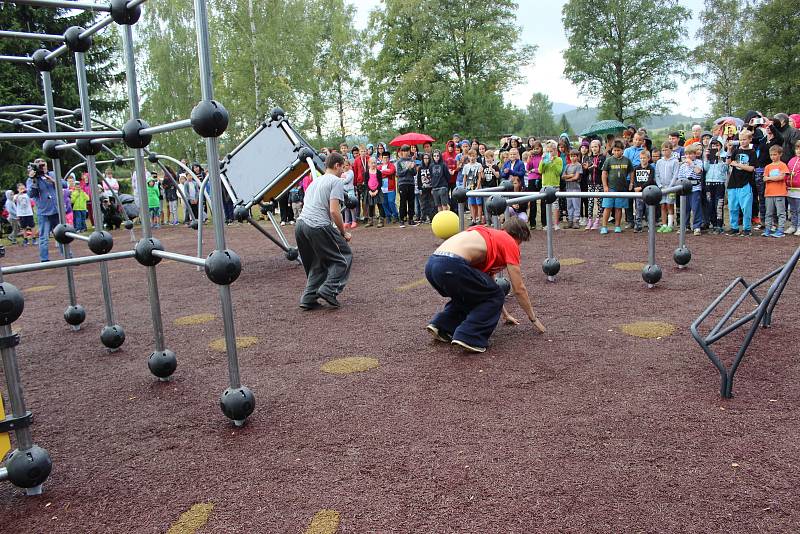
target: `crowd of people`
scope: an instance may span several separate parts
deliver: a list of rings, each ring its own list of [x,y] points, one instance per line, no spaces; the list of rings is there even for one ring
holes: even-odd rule
[[[727,118],[706,132],[699,124],[692,127],[689,139],[680,131],[671,132],[663,143],[655,143],[644,128],[630,127],[618,133],[580,139],[574,143],[566,133],[555,139],[522,138],[513,134],[502,138],[494,146],[477,139],[465,139],[455,133],[440,150],[429,143],[400,146],[394,154],[384,142],[321,149],[323,156],[336,151],[346,156],[343,174],[345,192],[359,199],[355,207],[343,210],[345,228],[428,225],[438,211],[458,209],[451,196],[456,186],[474,190],[497,186],[504,180],[511,180],[515,191],[536,192],[547,186],[569,192],[638,191],[651,184],[666,188],[685,178],[692,183],[686,226],[696,235],[708,233],[750,236],[755,229],[770,237],[800,234],[800,115],[776,114],[770,118],[752,110],[741,120]],[[54,175],[40,158],[29,166],[27,179],[6,192],[3,215],[10,225],[10,242],[26,245],[38,239],[41,261],[47,261],[48,234],[58,222]],[[147,180],[148,216],[153,226],[187,224],[193,219],[207,220],[207,208],[199,212],[200,196],[210,193],[210,185],[201,186],[206,173],[201,164],[183,161],[180,169],[191,168],[192,172],[176,172],[168,165],[150,173]],[[552,205],[552,228],[620,233],[626,228],[640,233],[646,224],[644,202],[592,197],[588,198],[561,198]],[[132,195],[119,194],[119,183],[110,167],[102,174],[98,191],[106,228],[119,228],[125,220],[139,217],[135,180]],[[94,225],[88,172],[68,177],[62,183],[67,220],[80,233]],[[304,195],[313,178],[308,174],[277,200],[281,225],[293,225],[302,210]],[[509,205],[504,218],[515,216],[527,222],[531,230],[546,228],[546,203],[539,201]],[[658,232],[673,232],[679,223],[676,195],[665,195],[657,212]],[[485,224],[491,220],[481,197],[468,198],[468,224]],[[225,190],[223,196],[225,223],[234,224],[233,203]]]
[[[336,151],[348,156],[343,175],[345,190],[358,197],[358,206],[344,212],[345,228],[397,225],[403,227],[429,223],[438,211],[457,209],[450,195],[456,186],[472,190],[497,186],[503,179],[512,181],[515,191],[536,192],[549,185],[564,191],[640,191],[649,184],[667,188],[686,178],[692,183],[687,220],[683,222],[695,236],[703,233],[751,235],[754,228],[768,237],[782,237],[788,234],[800,235],[800,115],[777,114],[770,119],[757,112],[748,112],[739,126],[734,119],[720,121],[710,132],[693,125],[689,139],[680,131],[671,132],[663,143],[655,143],[644,128],[631,127],[617,134],[580,139],[574,146],[567,133],[556,139],[521,138],[513,135],[501,138],[496,149],[478,139],[463,139],[457,134],[446,141],[444,150],[435,149],[431,143],[402,146],[394,153],[383,143],[323,149],[324,154]],[[618,198],[561,198],[552,206],[553,229],[597,230],[602,234],[622,232],[625,227],[641,233],[646,223],[644,202]],[[543,201],[509,205],[506,216],[516,216],[526,220],[532,230],[546,228],[546,205]],[[678,228],[677,195],[665,195],[657,212],[658,232],[672,232]],[[292,224],[310,177],[289,192],[287,201],[281,204],[281,224]],[[469,225],[485,224],[489,220],[487,208],[480,197],[468,198]]]

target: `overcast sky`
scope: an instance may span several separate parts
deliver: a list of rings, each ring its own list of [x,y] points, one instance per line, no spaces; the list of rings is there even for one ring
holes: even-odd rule
[[[506,100],[520,107],[526,107],[532,93],[541,92],[549,96],[551,101],[579,106],[595,104],[578,95],[577,88],[562,76],[557,80],[553,80],[551,74],[554,66],[563,68],[563,51],[568,45],[561,21],[561,9],[566,0],[555,0],[548,2],[537,0],[519,0],[519,6],[517,23],[522,29],[521,36],[522,42],[538,45],[538,50],[534,64],[523,71],[521,83],[506,94]],[[687,85],[680,83],[674,112],[690,116],[704,116],[709,110],[707,93],[690,91]],[[695,45],[694,35],[698,27],[697,15],[702,8],[702,0],[680,0],[680,3],[695,13],[695,18],[686,22],[690,40],[685,44],[690,47]],[[354,2],[358,11],[356,24],[360,29],[367,25],[369,11],[381,4],[380,0],[359,0]]]

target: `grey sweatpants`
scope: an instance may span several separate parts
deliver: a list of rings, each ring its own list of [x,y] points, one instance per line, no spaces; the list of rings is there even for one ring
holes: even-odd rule
[[[765,199],[766,208],[765,227],[766,229],[771,230],[773,225],[775,224],[775,218],[777,213],[777,226],[780,231],[784,230],[786,219],[786,197],[780,196],[766,196]]]
[[[300,300],[301,304],[310,304],[317,301],[318,295],[323,294],[336,297],[343,290],[348,280],[352,261],[352,252],[349,245],[334,226],[314,227],[310,226],[300,218],[295,227],[295,237],[298,249],[307,277],[307,282],[305,290]]]

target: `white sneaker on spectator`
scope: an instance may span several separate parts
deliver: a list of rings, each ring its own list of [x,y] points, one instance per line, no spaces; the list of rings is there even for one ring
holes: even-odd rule
[[[798,228],[794,234],[796,236],[800,236],[800,228]]]
[[[794,234],[797,230],[798,229],[793,226],[789,226],[786,230],[785,234]]]

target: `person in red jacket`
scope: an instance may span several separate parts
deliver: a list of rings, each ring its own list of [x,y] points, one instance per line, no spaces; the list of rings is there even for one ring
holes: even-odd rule
[[[366,178],[369,166],[368,163],[370,158],[367,152],[366,148],[363,144],[358,147],[354,147],[352,151],[354,159],[352,164],[352,168],[354,175],[354,185],[359,202],[359,204],[356,215],[357,219],[362,220],[366,220],[366,214],[369,210],[367,205],[366,190]]]

